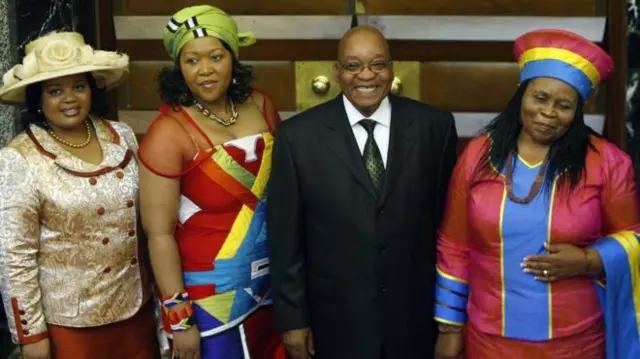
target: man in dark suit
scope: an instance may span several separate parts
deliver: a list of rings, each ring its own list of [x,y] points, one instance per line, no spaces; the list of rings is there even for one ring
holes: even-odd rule
[[[277,326],[284,331],[284,343],[293,359],[306,359],[312,356],[317,359],[424,359],[433,357],[437,328],[433,320],[433,303],[437,230],[442,214],[449,178],[456,160],[457,135],[452,115],[411,99],[388,95],[394,75],[387,42],[379,31],[371,27],[357,27],[350,30],[341,41],[336,72],[343,93],[336,98],[284,121],[278,129],[268,194],[268,237],[270,242],[272,290]]]

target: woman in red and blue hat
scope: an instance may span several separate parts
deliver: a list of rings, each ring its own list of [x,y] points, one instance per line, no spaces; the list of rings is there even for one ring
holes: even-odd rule
[[[584,122],[584,102],[613,71],[613,61],[599,46],[576,34],[559,30],[536,30],[523,35],[515,41],[515,54],[521,70],[521,84],[505,110],[487,126],[484,132],[467,145],[456,166],[449,190],[445,218],[439,235],[435,316],[441,330],[436,349],[437,358],[475,358],[564,359],[640,358],[640,245],[636,233],[640,228],[640,211],[631,160],[628,155],[590,129]]]

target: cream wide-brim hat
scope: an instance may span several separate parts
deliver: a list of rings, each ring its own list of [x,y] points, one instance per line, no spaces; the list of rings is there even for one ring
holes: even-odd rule
[[[25,51],[25,56],[22,63],[15,66],[3,75],[3,83],[0,89],[0,103],[15,105],[24,104],[27,85],[56,78],[83,73],[91,73],[97,82],[98,87],[108,90],[117,86],[125,80],[129,71],[129,56],[110,51],[94,50],[91,46],[86,44],[82,35],[75,32],[55,32],[43,36],[27,44]]]

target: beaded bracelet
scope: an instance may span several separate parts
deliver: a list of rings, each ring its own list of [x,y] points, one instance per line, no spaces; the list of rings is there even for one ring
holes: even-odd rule
[[[170,328],[174,331],[184,331],[192,327],[194,322],[194,312],[192,306],[188,305],[180,310],[173,312],[169,312],[168,316]]]
[[[182,292],[177,292],[171,296],[162,298],[162,303],[164,307],[168,309],[178,304],[189,301],[189,296],[187,292],[185,291],[180,291]]]
[[[186,318],[175,324],[171,324],[170,326],[172,331],[175,332],[185,331],[189,329],[193,326],[193,315],[192,317]]]

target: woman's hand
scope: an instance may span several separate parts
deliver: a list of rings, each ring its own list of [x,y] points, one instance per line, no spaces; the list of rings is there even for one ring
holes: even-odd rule
[[[564,244],[544,245],[548,252],[546,255],[535,255],[526,257],[522,264],[524,271],[535,276],[536,280],[548,282],[570,278],[580,276],[589,275],[589,269],[590,265],[585,250],[572,244]]]
[[[173,333],[173,353],[172,359],[200,359],[200,333],[197,327],[194,326],[189,329]]]
[[[51,355],[50,342],[48,338],[38,341],[38,342],[21,346],[21,354],[23,359],[50,359]]]
[[[437,339],[435,353],[435,359],[463,359],[464,341],[464,337],[461,331],[456,333],[440,333]]]

